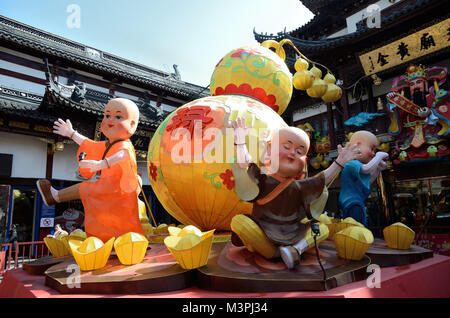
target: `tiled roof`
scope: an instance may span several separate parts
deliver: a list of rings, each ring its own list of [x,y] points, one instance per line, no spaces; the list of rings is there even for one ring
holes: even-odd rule
[[[280,32],[276,35],[267,36],[269,35],[258,34],[254,31],[255,38],[258,42],[262,42],[266,40],[272,40],[279,41],[283,39],[290,39],[299,50],[307,52],[316,52],[333,48],[341,47],[350,43],[355,39],[368,32],[377,32],[378,29],[369,29],[366,25],[362,25],[357,31],[346,35],[328,39],[313,41],[300,39],[291,35],[299,30],[288,32]],[[401,16],[405,15],[435,0],[418,0],[411,4],[405,6],[399,10],[395,11],[388,16],[381,19],[381,25],[385,26],[393,22]],[[314,23],[314,19],[307,24]]]
[[[340,1],[342,0],[300,0],[304,6],[311,10],[313,10],[324,6],[332,2]]]
[[[52,122],[57,119],[56,117],[45,113],[39,110],[39,106],[42,100],[42,96],[3,87],[0,86],[0,113],[15,115],[25,118],[35,120],[46,121],[50,121]]]
[[[0,113],[19,116],[23,118],[48,122],[53,122],[59,118],[46,111],[44,106],[50,104],[77,110],[84,113],[89,113],[99,117],[103,116],[103,110],[107,101],[103,102],[87,98],[82,102],[76,102],[69,98],[65,97],[60,93],[48,87],[43,97],[42,96],[0,86]],[[155,112],[142,106],[138,101],[138,106],[140,110],[140,114],[139,125],[151,129],[157,128],[159,124]],[[165,112],[163,116],[167,116],[170,112]]]
[[[140,84],[163,90],[169,93],[189,99],[193,99],[205,96],[203,87],[193,84],[187,83],[178,79],[171,74],[154,69],[86,46],[82,44],[57,36],[0,15],[0,39],[10,43],[36,51],[48,56],[60,58],[78,65],[83,65],[101,72],[112,74],[121,78],[131,80]],[[198,95],[202,92],[201,96]]]
[[[46,90],[45,94],[43,98],[43,105],[54,104],[59,105],[85,113],[89,113],[97,116],[102,117],[105,106],[108,100],[101,101],[95,100],[89,98],[85,98],[79,102],[75,101],[69,97],[64,96],[62,93],[54,89],[49,85]],[[141,103],[137,102],[140,111],[139,124],[151,128],[155,129],[159,126],[159,122],[156,117],[156,111],[152,115],[152,110],[142,107]],[[169,114],[169,112],[165,112],[164,116]]]

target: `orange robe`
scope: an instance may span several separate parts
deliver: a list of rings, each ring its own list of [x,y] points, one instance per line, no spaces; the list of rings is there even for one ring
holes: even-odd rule
[[[139,217],[139,209],[137,192],[138,182],[136,158],[133,146],[129,140],[115,143],[109,150],[105,157],[109,157],[124,149],[127,155],[125,159],[109,168],[102,169],[100,178],[95,182],[85,181],[80,184],[80,195],[85,211],[85,228],[87,236],[94,236],[100,238],[104,243],[112,237],[118,237],[123,234],[130,232],[135,232],[145,235]],[[79,146],[78,155],[82,152],[87,153],[85,160],[102,160],[102,156],[106,148],[106,141],[97,142],[87,139]]]

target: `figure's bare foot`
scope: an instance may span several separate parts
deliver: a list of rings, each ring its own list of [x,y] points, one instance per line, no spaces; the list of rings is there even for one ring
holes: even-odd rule
[[[51,189],[51,183],[47,180],[45,179],[41,179],[36,182],[39,191],[42,197],[44,202],[47,206],[51,206],[56,204],[57,202],[52,194]]]
[[[298,250],[292,246],[283,246],[279,248],[282,260],[286,265],[288,269],[293,269],[300,261],[300,254]]]

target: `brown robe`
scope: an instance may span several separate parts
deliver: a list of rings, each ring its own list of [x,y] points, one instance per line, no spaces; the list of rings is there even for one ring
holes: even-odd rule
[[[257,184],[259,188],[259,193],[257,197],[249,202],[254,202],[252,215],[249,216],[258,224],[273,243],[279,245],[293,245],[302,239],[309,225],[299,222],[310,214],[310,204],[322,194],[325,184],[325,178],[322,172],[313,177],[301,180],[295,180],[275,198],[269,202],[263,205],[259,205],[257,201],[265,197],[277,187],[281,183],[276,179],[266,174],[262,174],[260,168],[254,163],[250,163],[247,173]]]

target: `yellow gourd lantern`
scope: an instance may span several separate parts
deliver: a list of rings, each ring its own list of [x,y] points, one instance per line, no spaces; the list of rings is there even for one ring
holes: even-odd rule
[[[193,226],[186,226],[185,228],[181,229],[177,227],[169,227],[169,232],[170,236],[166,237],[164,240],[165,245],[183,269],[195,269],[203,266],[207,263],[213,240],[214,229],[206,232],[202,232],[197,228]]]
[[[308,69],[309,65],[308,61],[302,58],[300,58],[295,62],[294,67],[297,72],[299,71],[306,70]]]
[[[313,82],[312,86],[306,90],[308,95],[309,96],[313,98],[318,98],[323,96],[327,91],[328,85],[324,80],[316,78]]]
[[[305,90],[309,88],[313,85],[314,79],[314,75],[311,71],[307,70],[300,70],[295,73],[293,77],[293,83],[294,87],[298,90]]]
[[[143,259],[146,253],[147,248],[149,243],[147,239],[142,235],[138,233],[133,232],[129,232],[117,238],[114,242],[114,248],[116,252],[120,262],[124,265],[131,265],[140,263]]]
[[[398,222],[384,228],[383,232],[384,238],[389,248],[398,249],[409,249],[414,240],[415,236],[415,232],[407,226],[400,222]]]
[[[252,97],[256,99],[275,110],[278,114],[282,114],[288,105],[292,95],[292,75],[281,57],[269,49],[272,45],[267,44],[267,47],[262,46],[252,46],[239,48],[230,52],[222,58],[215,68],[211,78],[210,88],[211,96],[216,96],[230,94],[241,94]]]
[[[99,269],[105,266],[107,262],[111,252],[115,238],[114,237],[109,240],[104,244],[99,238],[95,237],[89,237],[82,242],[78,240],[69,240],[69,245],[76,262],[82,271],[87,271]]]
[[[373,242],[374,238],[371,231],[363,227],[356,226],[352,226],[338,232],[334,235],[334,239],[335,247],[339,257],[344,259],[351,260],[361,260],[364,256],[366,252]]]
[[[336,83],[336,79],[334,75],[328,72],[324,78],[322,79],[326,82],[330,84],[334,84]]]
[[[322,75],[322,71],[314,65],[310,70],[310,72],[314,75],[315,79],[321,79]]]
[[[338,86],[337,85],[328,83],[327,86],[327,90],[325,94],[321,96],[322,100],[325,102],[330,103],[328,102],[333,102],[340,99],[342,95],[342,89]]]
[[[210,96],[197,99],[182,106],[170,114],[160,125],[151,140],[148,153],[148,171],[151,186],[165,210],[181,223],[194,225],[203,231],[212,229],[221,230],[230,230],[230,224],[233,217],[239,214],[251,214],[253,204],[240,200],[235,191],[235,185],[232,164],[235,160],[236,155],[230,123],[237,118],[243,118],[248,126],[253,127],[246,141],[250,155],[254,158],[261,158],[264,148],[273,131],[288,126],[280,116],[286,108],[292,96],[293,86],[292,75],[284,62],[285,54],[283,47],[286,43],[293,46],[290,40],[283,40],[278,43],[274,41],[267,41],[258,46],[248,46],[235,49],[224,56],[216,65],[210,81]],[[303,61],[297,62],[297,69],[305,73],[300,78],[301,86],[306,88],[309,81],[313,82],[314,76],[312,72],[307,70],[310,61],[302,55]],[[329,86],[322,80],[318,80],[324,83],[325,90]]]

